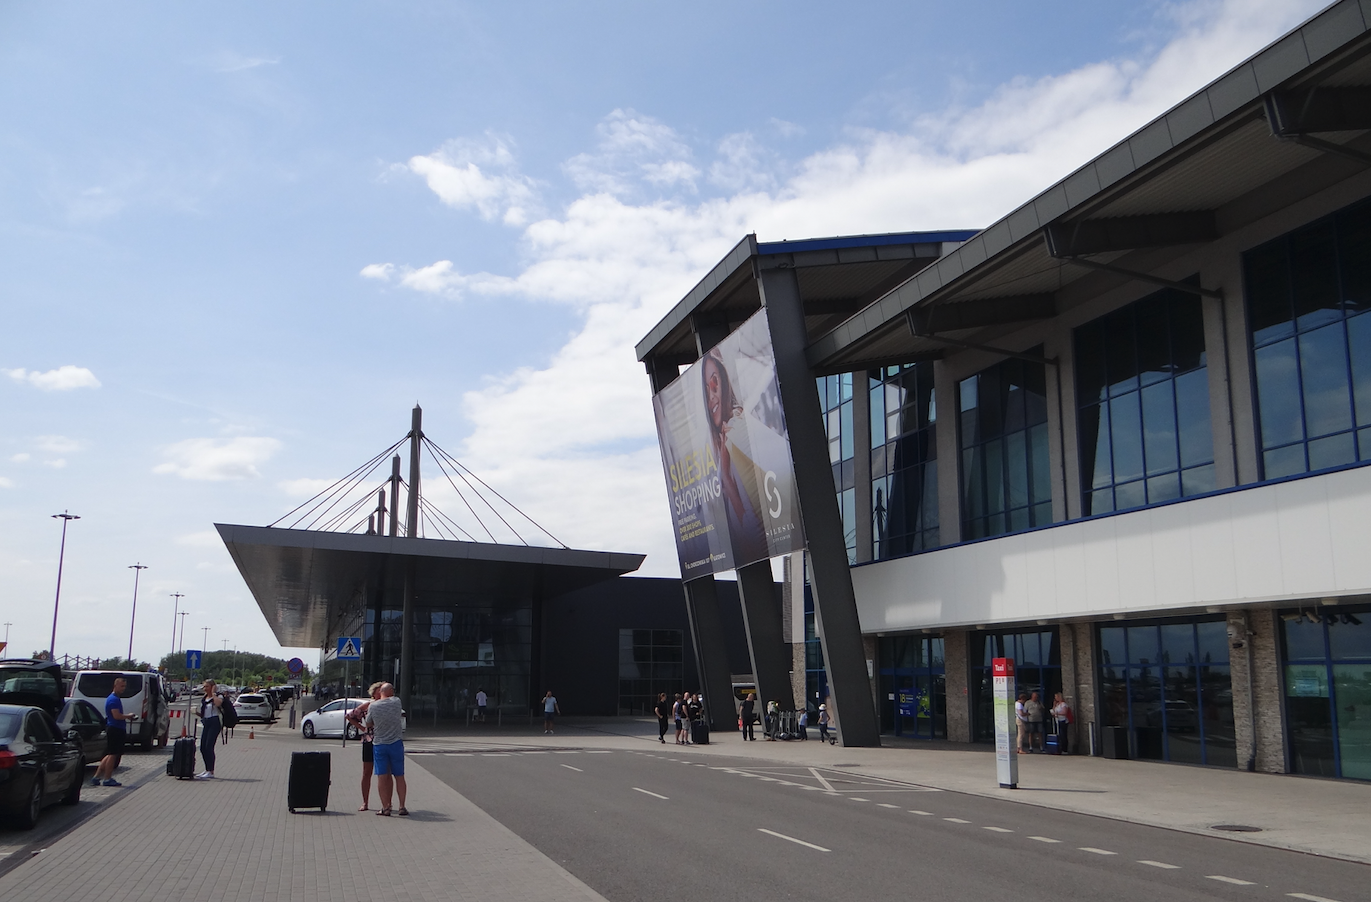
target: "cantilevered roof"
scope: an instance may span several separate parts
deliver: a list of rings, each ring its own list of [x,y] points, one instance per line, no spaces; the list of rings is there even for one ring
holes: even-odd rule
[[[370,535],[238,525],[215,524],[226,547],[281,645],[293,647],[320,647],[356,625],[367,602],[366,593],[381,591],[388,597],[399,598],[402,571],[396,562],[414,563],[420,586],[439,586],[466,596],[509,600],[538,597],[549,598],[638,570],[645,555],[559,548]]]
[[[758,243],[754,234],[744,237],[636,346],[638,357],[681,366],[699,359],[691,321],[693,316],[732,329],[756,312],[762,305],[753,272],[754,260],[759,266],[795,268],[811,336],[820,335],[901,283],[958,244],[976,234],[975,229],[932,232],[909,232]]]
[[[1097,263],[1136,273],[1154,272],[1208,242],[1366,169],[1371,162],[1371,3],[1341,0],[833,328],[813,340],[806,354],[816,372],[856,371],[894,359],[917,360],[952,342],[982,343],[1006,332],[1009,325],[1049,316],[1080,299],[1124,282],[1129,277],[1100,268]]]

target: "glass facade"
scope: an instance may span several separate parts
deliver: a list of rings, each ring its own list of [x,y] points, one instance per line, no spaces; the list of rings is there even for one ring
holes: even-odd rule
[[[940,637],[909,635],[882,637],[878,646],[880,697],[883,701],[880,712],[882,732],[924,739],[943,739],[947,738],[944,640]]]
[[[1039,691],[1045,703],[1050,703],[1055,693],[1062,691],[1059,637],[1056,627],[1037,631],[1006,633],[978,632],[972,635],[969,680],[972,708],[972,740],[980,742],[994,742],[992,660],[998,657],[1012,658],[1015,662],[1017,690],[1027,692]]]
[[[1362,203],[1256,248],[1244,255],[1245,285],[1257,396],[1264,479],[1273,479],[1371,459],[1371,318],[1364,314],[1371,306],[1371,204]]]
[[[1286,720],[1292,771],[1303,774],[1371,780],[1371,606],[1329,607],[1282,612]]]
[[[853,417],[853,374],[845,373],[817,379],[820,403],[823,413],[836,494],[842,521],[849,563],[856,563],[855,436]]]
[[[1123,727],[1129,730],[1130,754],[1134,758],[1236,767],[1235,732],[1226,621],[1210,619],[1101,627],[1099,631],[1101,724],[1105,727]]]
[[[620,715],[651,715],[658,693],[666,692],[669,699],[684,691],[684,654],[683,631],[671,629],[619,629],[619,690],[618,711]]]
[[[816,712],[819,704],[824,703],[828,695],[828,687],[821,642],[817,635],[816,620],[811,587],[807,581],[804,585],[805,649],[805,699],[797,701],[797,706],[803,704],[812,714]],[[817,724],[817,720],[811,716],[810,725]]]
[[[962,514],[962,539],[973,539],[1015,532],[1052,523],[1045,373],[1044,365],[1010,358],[959,383]],[[1031,353],[1042,353],[1040,346]]]
[[[1075,330],[1074,341],[1083,506],[1085,516],[1135,508],[1214,490],[1216,483],[1201,299],[1196,295],[1167,288]]]
[[[935,434],[937,415],[931,362],[869,370],[871,474],[872,490],[873,559],[880,560],[933,548],[939,544],[938,475]]]

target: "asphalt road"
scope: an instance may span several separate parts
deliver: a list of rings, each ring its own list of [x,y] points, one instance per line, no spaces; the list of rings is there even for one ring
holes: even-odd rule
[[[667,746],[655,752],[582,750],[417,754],[414,760],[613,902],[634,902],[669,892],[683,898],[744,899],[922,898],[979,901],[989,898],[1058,902],[1063,899],[1121,900],[1269,900],[1297,898],[1311,902],[1355,902],[1371,898],[1371,870],[1368,866],[866,777],[856,768],[814,768],[689,754]]]

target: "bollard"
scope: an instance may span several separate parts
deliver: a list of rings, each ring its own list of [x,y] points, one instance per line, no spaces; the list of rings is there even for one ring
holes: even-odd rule
[[[293,702],[289,714],[289,729],[294,730],[296,725],[296,708]]]

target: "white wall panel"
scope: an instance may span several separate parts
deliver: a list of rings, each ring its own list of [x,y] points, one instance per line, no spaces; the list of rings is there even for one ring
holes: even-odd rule
[[[1044,530],[968,544],[854,568],[853,578],[863,630],[871,632],[903,629],[1107,616],[1117,613],[1181,611],[1234,603],[1371,593],[1371,466],[1269,486],[1257,487],[1131,513],[1058,525]]]

